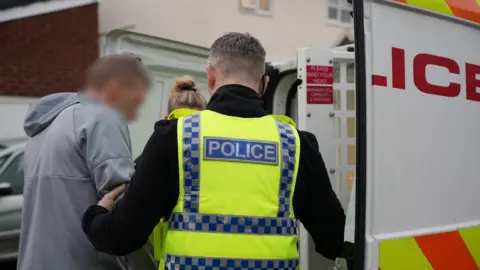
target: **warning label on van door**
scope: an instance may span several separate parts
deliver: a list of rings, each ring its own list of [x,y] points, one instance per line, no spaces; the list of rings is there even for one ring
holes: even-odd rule
[[[333,66],[321,66],[307,65],[306,68],[306,78],[307,84],[326,85],[332,85],[334,80],[333,75],[334,69],[333,71]]]
[[[333,86],[307,86],[307,104],[333,104]]]

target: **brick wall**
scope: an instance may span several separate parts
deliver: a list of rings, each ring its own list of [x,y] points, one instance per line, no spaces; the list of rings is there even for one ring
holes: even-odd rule
[[[0,95],[28,96],[37,97],[57,92],[74,91],[83,85],[85,71],[88,66],[98,55],[98,25],[97,4],[94,4],[8,22],[0,23]]]

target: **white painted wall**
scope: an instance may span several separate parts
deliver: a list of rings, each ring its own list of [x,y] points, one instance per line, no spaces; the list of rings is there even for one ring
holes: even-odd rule
[[[30,103],[36,99],[34,98],[12,97],[0,96],[0,141],[5,141],[14,140],[27,137],[24,131],[23,126],[24,119],[28,110]]]
[[[272,0],[272,15],[265,16],[240,12],[238,0],[134,0],[100,0],[99,10],[100,32],[104,33],[114,29],[125,28],[132,31],[207,47],[222,33],[232,31],[249,32],[260,39],[267,51],[267,60],[279,60],[296,56],[296,52],[299,47],[317,46],[322,47],[333,47],[341,40],[346,32],[351,38],[353,29],[346,29],[327,22],[327,0]]]

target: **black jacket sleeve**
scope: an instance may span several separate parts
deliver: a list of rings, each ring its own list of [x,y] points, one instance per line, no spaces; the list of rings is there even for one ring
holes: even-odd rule
[[[141,155],[139,156],[134,160],[134,164],[135,168],[136,169],[139,162],[141,158]]]
[[[161,218],[169,216],[177,201],[179,192],[178,181],[178,156],[177,151],[176,120],[157,122],[154,132],[147,143],[128,187],[123,198],[119,200],[111,212],[100,206],[96,205],[89,207],[83,217],[82,227],[89,240],[98,251],[118,256],[126,255],[142,247],[146,242],[153,229]]]
[[[293,197],[293,207],[296,216],[311,235],[315,244],[315,250],[326,258],[333,259],[341,255],[344,241],[345,213],[335,193],[332,188],[328,173],[323,158],[319,151],[318,143],[314,135],[300,130],[299,134],[301,147],[299,169],[297,177],[297,181]]]

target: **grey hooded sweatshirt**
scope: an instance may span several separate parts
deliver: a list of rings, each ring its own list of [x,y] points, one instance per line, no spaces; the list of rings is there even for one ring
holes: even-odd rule
[[[97,203],[101,196],[119,184],[129,181],[134,171],[129,133],[126,120],[116,111],[106,107],[99,102],[80,94],[72,93],[60,93],[44,97],[32,103],[25,119],[24,128],[29,138],[25,154],[25,171],[24,202],[18,263],[17,270],[107,270],[130,269],[124,259],[97,252],[82,231],[81,223],[83,214],[90,205]]]

